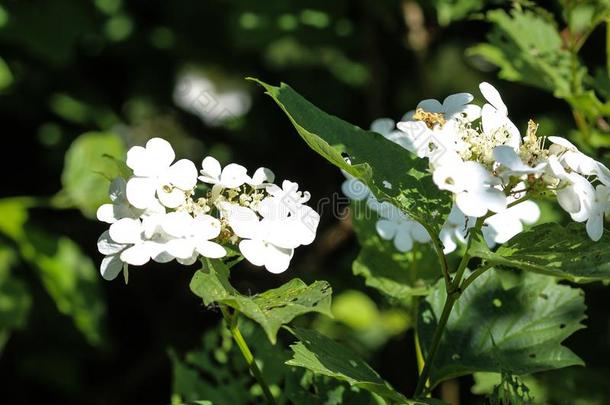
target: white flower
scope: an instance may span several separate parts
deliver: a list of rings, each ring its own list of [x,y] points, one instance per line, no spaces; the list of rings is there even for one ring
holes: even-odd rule
[[[489,247],[493,247],[497,243],[504,243],[523,231],[523,224],[534,224],[540,218],[540,210],[537,204],[532,201],[524,201],[509,208],[486,219],[483,226],[482,231],[485,240]]]
[[[491,175],[484,166],[476,162],[470,161],[465,162],[456,162],[452,164],[443,165],[437,168],[433,174],[433,180],[441,190],[447,190],[453,192],[456,196],[456,203],[459,209],[467,216],[480,217],[486,214],[488,210],[495,212],[499,212],[506,208],[507,202],[506,197],[503,192],[495,187],[499,184],[499,180]]]
[[[548,172],[560,182],[556,186],[557,189],[556,194],[558,202],[563,209],[571,215],[572,219],[578,222],[583,222],[589,218],[590,211],[595,195],[595,190],[588,180],[581,175],[575,172],[568,173],[561,164],[555,154],[548,157]]]
[[[424,158],[428,156],[433,149],[437,147],[435,142],[433,140],[433,133],[423,121],[416,121],[410,120],[408,121],[403,121],[398,123],[397,126],[401,133],[394,134],[389,139],[411,152],[415,154],[420,158]]]
[[[170,144],[162,138],[152,138],[146,143],[146,147],[134,146],[127,152],[127,165],[134,171],[134,176],[128,180],[126,187],[127,200],[136,208],[145,209],[157,204],[155,194],[163,205],[169,208],[176,208],[184,203],[187,193],[191,192],[197,181],[197,172],[195,166],[190,160],[182,159],[172,164],[175,154]]]
[[[458,207],[454,204],[446,221],[440,231],[439,237],[443,245],[443,251],[446,255],[456,250],[458,244],[464,244],[466,241],[466,236],[469,228],[473,227],[475,223],[475,219],[471,217],[466,217]]]
[[[148,215],[156,213],[165,213],[165,209],[155,198],[151,205],[145,210],[134,207],[128,200],[126,194],[126,180],[119,176],[111,182],[109,189],[109,195],[112,203],[104,204],[99,207],[97,211],[97,216],[98,220],[111,224],[123,218],[131,218],[136,219],[143,215]]]
[[[427,99],[420,102],[417,106],[427,112],[438,113],[442,113],[446,120],[457,118],[462,115],[465,117],[468,122],[476,120],[481,115],[481,108],[478,106],[473,104],[469,104],[474,98],[472,94],[468,93],[458,93],[447,96],[444,100],[442,104],[436,99]]]
[[[480,91],[487,101],[483,106],[481,110],[481,119],[483,132],[489,137],[493,139],[506,138],[505,144],[517,149],[521,143],[521,139],[519,131],[508,117],[508,111],[498,91],[490,84],[486,82],[482,82],[479,86]]]
[[[284,272],[288,267],[294,252],[294,247],[289,247],[281,246],[270,241],[271,238],[277,243],[278,240],[283,245],[280,235],[275,234],[273,227],[274,222],[271,220],[260,220],[257,214],[251,209],[233,204],[225,203],[221,205],[223,212],[235,234],[242,239],[239,244],[240,253],[251,263],[256,266],[263,266],[272,273],[276,274]]]
[[[547,139],[554,144],[548,150],[553,154],[558,156],[560,161],[572,170],[586,176],[593,175],[599,175],[602,164],[587,156],[576,148],[577,147],[563,137],[551,136]]]
[[[219,220],[209,215],[201,214],[194,217],[185,212],[180,211],[167,214],[163,219],[161,226],[164,231],[173,238],[167,242],[165,249],[168,254],[176,258],[179,263],[186,265],[194,263],[199,255],[210,258],[220,258],[226,256],[226,251],[224,247],[210,240],[217,237],[220,233],[221,229],[221,224]]]
[[[205,183],[216,185],[223,188],[238,188],[244,184],[252,180],[247,174],[247,169],[239,164],[232,163],[222,168],[218,160],[208,155],[202,162],[202,169],[200,172],[199,180]],[[260,177],[261,183],[264,181],[263,176],[267,176],[270,174],[263,171],[263,172],[257,175],[257,181]]]
[[[598,185],[595,190],[595,195],[586,225],[586,230],[590,238],[594,241],[600,240],[603,234],[604,226],[604,216],[610,212],[610,188],[604,185]]]
[[[403,213],[396,207],[392,205],[392,208],[383,210],[383,217],[377,221],[376,226],[377,233],[385,240],[393,240],[394,246],[401,252],[409,252],[413,247],[414,240],[421,243],[426,243],[431,240],[430,236],[425,228],[418,222],[411,219]]]

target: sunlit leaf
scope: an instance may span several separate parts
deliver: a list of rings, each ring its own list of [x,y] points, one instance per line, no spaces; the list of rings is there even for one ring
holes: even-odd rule
[[[610,280],[610,234],[606,231],[598,242],[592,241],[587,234],[583,224],[573,223],[565,226],[555,223],[544,223],[519,234],[501,246],[494,252],[487,248],[486,244],[480,238],[473,243],[472,255],[486,259],[489,263],[499,266],[511,267],[567,279],[577,282],[586,282],[598,280]]]
[[[125,154],[125,145],[118,135],[110,133],[92,133],[81,134],[72,144],[66,153],[62,181],[63,188],[60,199],[66,199],[68,204],[78,207],[87,217],[95,217],[96,210],[102,204],[109,201],[108,194],[108,187],[112,179],[122,174],[120,168],[113,159],[122,159]]]
[[[332,288],[326,281],[317,281],[309,285],[298,279],[293,279],[280,287],[251,296],[247,296],[238,292],[229,282],[229,269],[222,261],[206,259],[204,268],[197,272],[192,278],[190,287],[194,294],[202,298],[205,305],[222,304],[232,307],[261,325],[272,343],[276,343],[276,336],[280,327],[288,323],[297,316],[314,312],[332,316],[330,311]]]

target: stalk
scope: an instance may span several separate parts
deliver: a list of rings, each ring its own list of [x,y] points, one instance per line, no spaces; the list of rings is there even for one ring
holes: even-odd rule
[[[254,377],[255,377],[262,389],[268,403],[271,404],[276,405],[277,403],[270,390],[269,387],[265,381],[261,371],[258,366],[250,349],[242,335],[237,324],[237,317],[238,313],[231,315],[227,306],[221,305],[220,307],[224,318],[227,324],[235,342],[239,348]]]

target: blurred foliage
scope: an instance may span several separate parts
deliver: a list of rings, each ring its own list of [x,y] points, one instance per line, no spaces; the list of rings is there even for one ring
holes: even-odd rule
[[[243,393],[262,395],[214,312],[206,311],[186,287],[195,270],[163,270],[153,265],[132,275],[129,287],[119,282],[102,284],[95,268],[100,259],[94,244],[103,228],[91,221],[98,203],[105,200],[109,177],[121,169],[104,153],[120,159],[127,147],[161,135],[176,147],[177,155],[198,160],[211,153],[224,163],[234,160],[249,166],[265,165],[311,190],[314,199],[333,198],[343,176],[317,158],[291,134],[294,130],[255,86],[241,80],[250,75],[272,83],[287,82],[319,107],[363,128],[380,115],[400,118],[423,98],[441,98],[454,91],[475,90],[478,82],[487,80],[498,86],[518,125],[534,117],[543,135],[564,134],[607,164],[610,81],[606,43],[608,3],[601,0],[557,1],[543,2],[471,0],[310,1],[254,2],[243,0],[172,1],[70,0],[3,0],[0,5],[0,112],[12,159],[2,159],[3,192],[0,204],[0,372],[3,394],[15,404],[43,402],[79,403],[170,403],[179,403],[214,396],[214,403],[244,403]],[[240,291],[263,291],[300,276],[308,285],[316,278],[327,279],[335,290],[334,322],[325,317],[297,320],[304,327],[316,328],[337,342],[354,341],[353,349],[399,392],[411,393],[416,379],[415,356],[411,337],[415,314],[404,289],[428,287],[436,263],[421,263],[421,276],[414,280],[408,268],[421,253],[394,254],[381,264],[367,258],[367,248],[390,248],[372,236],[370,223],[354,217],[355,236],[323,206],[320,236],[314,245],[298,253],[289,275],[271,276],[240,263],[231,278]],[[589,328],[569,338],[568,345],[584,359],[588,368],[570,368],[521,377],[536,402],[556,404],[605,404],[610,396],[607,389],[610,328],[606,291],[598,284],[585,285]],[[292,404],[328,403],[373,404],[383,400],[340,382],[277,364],[289,358],[285,332],[273,347],[261,329],[244,319],[241,326],[269,378]],[[470,378],[459,378],[462,403],[474,403],[501,381],[498,374],[485,390],[469,393]],[[544,221],[555,222],[563,215],[549,205],[543,207]],[[351,263],[359,254],[358,240],[364,244],[358,260],[363,278],[351,276]],[[166,347],[174,347],[168,361]]]

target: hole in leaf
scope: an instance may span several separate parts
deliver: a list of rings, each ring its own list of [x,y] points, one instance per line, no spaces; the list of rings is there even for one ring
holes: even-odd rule
[[[530,356],[528,357],[532,358],[536,358],[536,354],[534,353],[528,355]]]
[[[566,324],[562,324],[564,323],[560,324],[560,329],[562,329],[566,327]]]
[[[502,301],[500,299],[496,298],[492,301],[492,302],[494,306],[494,307],[499,308],[502,306]]]
[[[456,361],[460,359],[462,357],[458,354],[456,353],[452,355],[451,358],[452,360]]]

